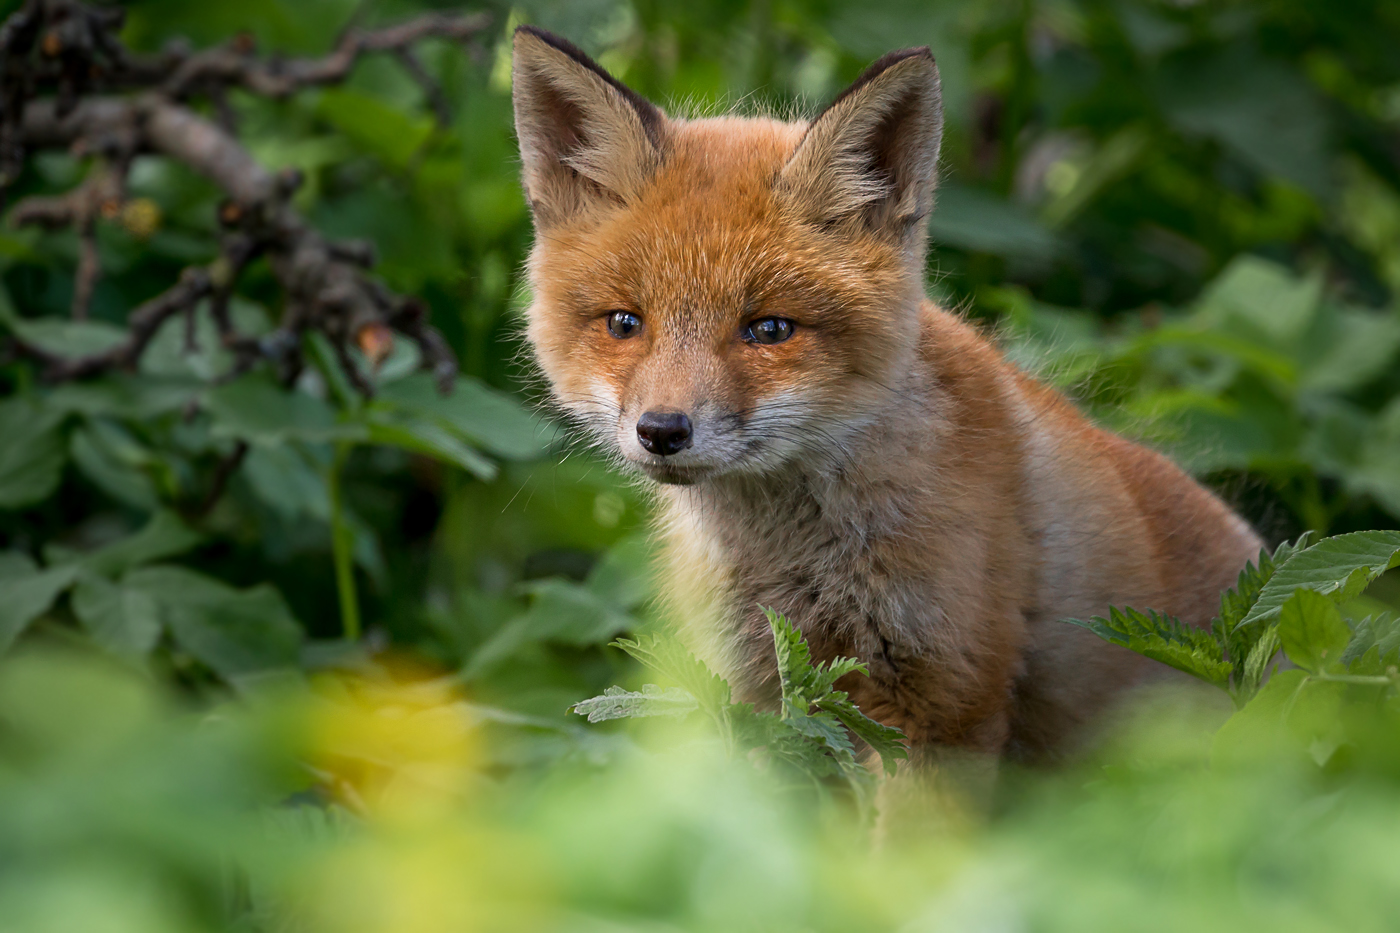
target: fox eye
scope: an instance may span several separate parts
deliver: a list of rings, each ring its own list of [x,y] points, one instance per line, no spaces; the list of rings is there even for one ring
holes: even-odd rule
[[[794,331],[795,327],[792,321],[780,318],[769,317],[756,320],[750,323],[745,329],[742,336],[748,342],[766,345],[780,343],[790,338]]]
[[[610,333],[617,338],[626,339],[635,336],[640,330],[642,326],[641,318],[636,314],[625,311],[615,311],[608,314],[607,325]]]

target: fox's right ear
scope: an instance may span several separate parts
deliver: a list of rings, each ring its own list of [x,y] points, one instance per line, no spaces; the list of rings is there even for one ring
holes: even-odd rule
[[[661,162],[667,124],[663,113],[650,102],[615,79],[573,44],[536,27],[522,26],[515,31],[513,45],[513,99],[526,195],[539,227],[551,226],[604,206],[631,203]]]

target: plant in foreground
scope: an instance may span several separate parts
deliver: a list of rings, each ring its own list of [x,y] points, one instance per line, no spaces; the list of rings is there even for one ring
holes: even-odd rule
[[[753,704],[733,702],[730,686],[673,636],[655,633],[612,643],[676,686],[665,688],[649,683],[636,692],[613,686],[601,695],[578,703],[571,709],[595,723],[614,719],[661,716],[683,717],[699,711],[714,723],[731,755],[759,751],[781,771],[812,782],[817,788],[837,788],[853,796],[861,810],[869,812],[875,776],[857,758],[853,735],[880,756],[885,773],[894,774],[897,760],[908,756],[902,732],[866,717],[835,683],[844,676],[855,673],[868,676],[866,665],[854,659],[839,657],[829,662],[814,662],[799,629],[781,613],[764,608],[773,633],[782,697],[779,712],[757,711]]]

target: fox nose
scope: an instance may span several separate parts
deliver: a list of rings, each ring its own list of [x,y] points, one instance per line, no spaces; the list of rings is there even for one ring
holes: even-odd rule
[[[677,412],[660,412],[650,411],[641,415],[636,428],[639,441],[646,450],[664,456],[676,454],[692,445],[692,424],[685,414]]]

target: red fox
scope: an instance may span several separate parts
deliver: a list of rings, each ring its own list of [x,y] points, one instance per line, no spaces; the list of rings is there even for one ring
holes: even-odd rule
[[[926,220],[933,209],[942,126],[939,74],[927,47],[894,52],[879,60],[811,122],[735,117],[675,119],[617,80],[566,40],[527,25],[514,33],[513,94],[524,186],[538,234],[529,261],[528,337],[557,403],[597,444],[653,480],[668,563],[664,585],[674,610],[711,635],[709,650],[744,699],[771,704],[778,691],[772,641],[760,605],[784,612],[802,629],[817,659],[854,655],[870,669],[841,683],[866,714],[904,730],[915,751],[955,748],[1031,761],[1055,758],[1116,693],[1141,680],[1153,663],[1057,620],[1105,613],[1110,604],[1159,609],[1201,625],[1262,543],[1243,520],[1161,455],[1091,425],[1064,397],[1015,368],[972,325],[930,303],[924,292]]]

